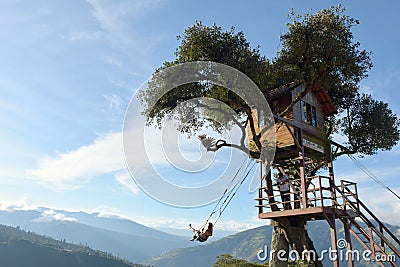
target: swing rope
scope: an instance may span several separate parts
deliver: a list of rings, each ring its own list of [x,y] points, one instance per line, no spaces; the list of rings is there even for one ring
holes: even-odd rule
[[[219,199],[213,210],[211,212],[209,216],[205,222],[201,227],[200,230],[203,230],[212,217],[217,211],[217,208],[221,202],[224,197],[227,193],[230,187],[236,179],[238,175],[242,169],[248,159],[246,158],[244,158],[244,159],[240,166],[231,180],[229,184]],[[247,170],[247,167],[246,168]]]
[[[230,183],[222,195],[207,219],[200,229],[201,231],[205,229],[206,226],[211,219],[214,214],[218,212],[219,212],[218,216],[214,222],[214,226],[216,224],[231,201],[236,194],[240,187],[244,182],[250,173],[253,169],[256,163],[255,161],[248,163],[244,171],[245,174],[241,180],[237,181],[235,185],[229,190],[230,187],[235,180],[242,169],[244,165],[244,164],[247,160],[247,158],[246,158],[241,165],[235,175],[232,179]],[[224,200],[220,206],[221,202],[223,198]]]
[[[229,205],[233,198],[236,194],[240,187],[244,182],[250,173],[253,169],[256,163],[254,160],[253,163],[251,167],[249,169],[249,165],[247,165],[246,169],[248,169],[246,174],[245,175],[240,182],[240,183],[238,182],[235,186],[230,192],[230,193],[234,192],[233,193],[232,195],[228,195],[227,197],[220,208],[220,212],[219,215],[215,221],[214,224],[215,225],[218,221],[227,207]],[[236,187],[235,191],[233,191],[235,187]],[[226,203],[225,205],[223,204]]]

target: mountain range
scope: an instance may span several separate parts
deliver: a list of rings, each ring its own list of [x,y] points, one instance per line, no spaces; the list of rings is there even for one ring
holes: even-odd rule
[[[41,236],[31,232],[24,231],[19,228],[15,228],[8,226],[0,225],[0,267],[50,266],[67,267],[71,266],[98,267],[146,267],[139,264],[134,264],[124,260],[115,257],[108,253],[94,250],[86,246],[76,245],[68,243],[64,241],[58,241],[49,237]]]
[[[219,240],[194,247],[175,250],[153,258],[145,262],[144,264],[156,267],[183,267],[187,266],[196,267],[213,266],[216,260],[217,256],[224,254],[229,254],[235,258],[239,259],[243,259],[250,262],[256,262],[263,263],[266,261],[259,260],[257,255],[260,250],[263,250],[262,256],[269,252],[271,241],[272,227],[269,225],[264,226],[248,230],[223,238]],[[329,225],[326,221],[313,221],[308,224],[309,233],[313,241],[317,251],[328,250],[331,245]],[[400,227],[386,224],[389,229],[400,238]],[[363,252],[363,248],[354,238],[352,241],[353,249]],[[355,266],[379,266],[375,264],[361,260],[360,262],[355,263]],[[338,223],[338,240],[344,237],[343,227]],[[324,257],[323,262],[324,266],[334,266],[329,257]],[[341,265],[346,266],[345,258],[344,256]],[[343,249],[342,253],[345,253]]]
[[[99,250],[106,251],[122,258],[127,259],[133,262],[141,262],[165,252],[184,247],[192,246],[192,243],[188,241],[188,237],[184,237],[170,234],[144,226],[130,220],[115,217],[107,218],[102,217],[97,213],[90,214],[83,212],[70,212],[40,208],[35,210],[26,210],[0,211],[0,223],[5,225],[18,226],[24,229],[60,240],[65,240],[70,243],[87,245],[94,249]]]
[[[96,250],[101,250],[130,261],[156,267],[196,267],[213,266],[218,255],[229,254],[236,258],[254,262],[264,262],[257,257],[258,252],[270,247],[272,228],[268,225],[240,232],[220,239],[216,238],[220,230],[216,227],[214,236],[206,243],[193,243],[188,241],[190,234],[185,236],[175,235],[153,229],[129,220],[116,217],[102,217],[99,213],[71,212],[41,208],[27,211],[20,210],[6,211],[0,211],[0,224],[10,225],[68,242],[90,247]],[[309,233],[318,252],[331,247],[329,227],[326,221],[312,221],[308,223]],[[400,230],[398,226],[387,225],[392,232],[399,236]],[[338,222],[338,238],[343,238],[343,229]],[[354,240],[352,247],[361,251],[361,246]],[[332,266],[332,262],[326,257],[323,266]],[[365,262],[359,262],[355,266],[375,266]]]

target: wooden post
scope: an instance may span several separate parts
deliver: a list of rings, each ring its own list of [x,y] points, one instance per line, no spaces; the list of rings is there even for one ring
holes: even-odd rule
[[[263,173],[262,168],[263,170],[263,164],[261,160],[260,163],[260,180],[259,197],[259,202],[258,200],[259,208],[259,214],[262,214],[263,212],[263,188],[262,184],[263,178]]]
[[[344,219],[343,222],[345,235],[345,239],[347,243],[346,246],[346,259],[348,263],[348,267],[354,267],[354,260],[352,252],[352,247],[350,231],[350,227],[348,219]]]
[[[339,262],[337,242],[337,238],[335,221],[335,217],[333,216],[332,218],[328,218],[330,219],[330,224],[329,222],[330,227],[331,241],[331,246],[334,259],[333,266],[335,267],[339,267]]]
[[[307,208],[307,193],[305,171],[304,152],[303,137],[303,133],[302,129],[299,129],[298,132],[298,139],[300,146],[301,144],[301,150],[299,151],[299,155],[300,161],[299,159],[300,169],[300,174],[301,186],[302,202],[302,206],[303,208]]]
[[[321,176],[318,176],[318,184],[320,196],[320,200],[321,202],[320,206],[323,207],[324,205],[323,201],[324,201],[322,186],[322,181]],[[316,201],[315,203],[317,203]]]
[[[379,222],[379,231],[382,235],[383,236],[384,236],[383,231],[383,227],[381,222]],[[381,241],[381,246],[383,250],[384,253],[385,251],[385,243],[382,237],[381,239],[380,237]]]
[[[370,236],[369,235],[369,240],[372,251],[372,254],[375,259],[376,257],[376,252],[374,242],[373,236],[373,232],[372,227],[368,227],[368,232]]]
[[[328,153],[330,154],[328,156],[329,160],[328,162],[329,178],[330,176],[329,185],[331,193],[331,200],[334,208],[336,208],[337,201],[336,196],[335,184],[334,173],[333,167],[332,158],[331,146],[329,144],[329,149]]]

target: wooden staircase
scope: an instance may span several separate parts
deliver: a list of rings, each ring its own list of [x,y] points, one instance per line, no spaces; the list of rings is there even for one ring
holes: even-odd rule
[[[350,233],[354,236],[357,241],[367,250],[371,252],[371,259],[373,259],[381,266],[399,266],[398,263],[400,260],[400,253],[398,248],[400,247],[400,241],[374,214],[358,197],[356,183],[341,180],[341,186],[335,186],[335,190],[337,195],[336,217],[340,219],[344,225],[347,244],[347,249],[351,251],[351,244]],[[355,258],[350,258],[348,266],[353,266]],[[350,190],[353,186],[354,191]],[[352,257],[355,255],[348,255]]]

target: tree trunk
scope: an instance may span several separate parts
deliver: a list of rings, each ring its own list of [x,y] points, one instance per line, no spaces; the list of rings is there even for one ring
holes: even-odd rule
[[[270,258],[269,267],[284,267],[288,266],[288,261],[283,258],[290,259],[298,255],[297,259],[302,259],[306,260],[304,266],[310,266],[323,267],[322,263],[318,259],[318,254],[306,230],[307,220],[301,216],[293,216],[289,217],[284,217],[275,219],[270,222],[273,227]],[[271,209],[274,212],[280,210],[276,204],[274,197],[271,172],[267,172],[265,177],[266,185],[266,191]],[[297,251],[289,255],[289,245],[293,251]],[[304,251],[304,257],[302,256]],[[311,255],[311,258],[307,257]],[[316,259],[316,261],[312,260]]]
[[[272,267],[284,267],[288,266],[288,262],[287,261],[283,261],[279,259],[277,253],[280,251],[285,251],[286,253],[289,251],[289,244],[287,240],[285,235],[285,231],[281,228],[277,226],[273,226],[272,237],[271,246],[270,259],[269,266]],[[287,257],[287,253],[285,256],[284,254],[283,257]],[[282,255],[278,255],[281,256],[282,258]]]
[[[272,221],[273,229],[271,247],[270,267],[284,267],[288,266],[287,258],[289,260],[300,259],[304,261],[304,266],[310,266],[323,267],[322,263],[318,259],[318,254],[311,240],[305,227],[306,225],[306,220],[299,217],[277,219]],[[291,247],[292,251],[289,255],[289,246]]]

